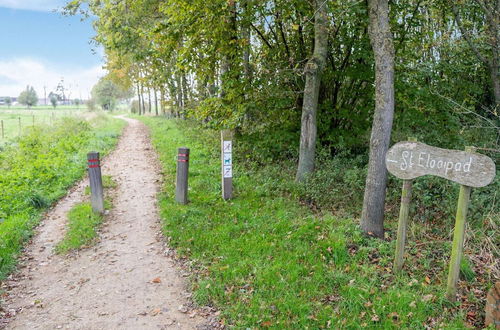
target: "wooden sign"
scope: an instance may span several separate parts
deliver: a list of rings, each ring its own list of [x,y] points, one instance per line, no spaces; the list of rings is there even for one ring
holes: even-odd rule
[[[491,183],[495,177],[496,171],[494,162],[487,156],[480,154],[462,151],[443,149],[416,142],[400,142],[390,148],[386,156],[386,166],[389,172],[399,178],[408,180],[427,175],[432,175],[441,177],[469,187],[483,187]]]
[[[222,130],[221,133],[221,143],[222,179],[222,194],[224,201],[232,198],[233,187],[232,182],[233,173],[232,172],[232,165],[233,167],[232,156],[233,134],[231,130]]]

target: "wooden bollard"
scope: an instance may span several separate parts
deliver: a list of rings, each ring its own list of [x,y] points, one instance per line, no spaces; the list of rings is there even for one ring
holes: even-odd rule
[[[177,165],[176,191],[176,201],[181,204],[188,204],[188,180],[189,162],[189,158],[190,148],[181,147],[183,148],[178,148]]]
[[[459,278],[460,266],[462,257],[464,240],[466,223],[466,218],[468,210],[471,190],[471,186],[461,185],[460,189],[456,215],[452,246],[451,258],[449,266],[449,271],[448,275],[446,296],[448,300],[452,301],[456,300],[457,283]],[[466,147],[465,152],[474,152],[474,148],[470,147]]]
[[[232,146],[233,134],[231,130],[222,130],[221,133],[221,145],[222,179],[222,196],[224,200],[230,200],[233,196],[232,170],[233,166],[232,157]]]
[[[102,181],[102,177],[100,163],[100,156],[98,152],[91,152],[87,154],[88,160],[88,169],[90,186],[91,194],[91,201],[92,209],[95,213],[104,214],[104,198]]]

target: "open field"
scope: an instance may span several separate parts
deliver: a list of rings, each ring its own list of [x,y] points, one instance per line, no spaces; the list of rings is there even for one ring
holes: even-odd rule
[[[0,126],[0,144],[2,144],[10,139],[17,137],[23,132],[34,125],[37,126],[51,126],[58,120],[64,117],[76,116],[81,114],[86,111],[86,107],[80,106],[80,110],[75,107],[72,106],[68,107],[59,107],[55,109],[51,107],[38,107],[29,109],[16,107],[12,107],[9,109],[6,107],[0,107],[0,119],[3,123],[3,130]]]

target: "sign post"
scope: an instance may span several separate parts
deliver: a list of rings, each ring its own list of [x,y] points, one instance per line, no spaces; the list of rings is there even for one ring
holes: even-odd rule
[[[104,214],[104,201],[102,180],[100,162],[100,156],[98,152],[91,152],[87,154],[88,162],[88,166],[89,180],[91,195],[91,202],[92,208],[95,213]]]
[[[233,135],[232,130],[221,130],[221,150],[222,172],[222,196],[224,200],[230,200],[233,196],[232,172],[233,166],[232,157]]]
[[[461,184],[457,210],[447,288],[447,299],[454,301],[456,293],[456,285],[458,280],[460,263],[462,256],[465,228],[465,224],[470,195],[471,187],[484,187],[492,182],[496,173],[495,164],[489,157],[474,152],[473,148],[469,147],[464,151],[451,150],[434,147],[414,141],[396,143],[386,154],[386,167],[390,173],[404,180],[396,249],[394,267],[395,272],[401,270],[403,263],[403,257],[407,223],[411,193],[411,184],[413,179],[426,175],[438,176]]]
[[[459,276],[460,266],[463,250],[463,246],[465,233],[466,219],[469,203],[471,190],[471,186],[461,185],[459,194],[453,239],[451,256],[447,284],[447,290],[446,295],[448,300],[452,301],[456,301],[456,287]],[[473,152],[473,147],[467,147],[466,152]]]

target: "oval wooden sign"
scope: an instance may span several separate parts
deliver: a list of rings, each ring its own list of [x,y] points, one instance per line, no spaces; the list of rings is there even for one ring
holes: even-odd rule
[[[404,179],[412,179],[426,175],[432,175],[437,176],[471,187],[483,187],[491,183],[495,177],[496,171],[494,162],[487,156],[480,154],[454,150],[443,149],[416,142],[399,142],[390,148],[386,156],[386,166],[389,172],[399,178]]]

